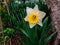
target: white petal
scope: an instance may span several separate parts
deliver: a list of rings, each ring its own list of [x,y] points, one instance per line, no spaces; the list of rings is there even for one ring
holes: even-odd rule
[[[39,19],[41,20],[45,17],[46,13],[45,12],[39,11]]]
[[[32,28],[37,24],[29,24],[30,28]]]
[[[28,21],[27,17],[29,16],[27,16],[23,19],[26,21]]]
[[[31,14],[33,10],[32,8],[27,7],[27,9],[26,7],[27,15]]]
[[[35,5],[34,10],[34,12],[39,13],[38,5]]]
[[[34,10],[38,10],[38,5],[35,5]]]
[[[42,21],[43,20],[39,20],[38,24],[37,22],[38,25],[43,26]]]

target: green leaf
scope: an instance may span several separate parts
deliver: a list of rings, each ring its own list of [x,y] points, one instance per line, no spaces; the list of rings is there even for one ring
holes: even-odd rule
[[[55,32],[50,35],[50,36],[45,39],[45,44],[47,44],[47,42],[56,34],[56,30]]]
[[[48,17],[46,17],[43,22],[43,26],[41,28],[42,33],[46,28],[48,20]]]
[[[9,32],[14,33],[14,29],[12,28],[6,28],[4,31],[5,34],[8,35],[11,33]]]
[[[45,35],[46,28],[47,26],[48,18],[47,16],[43,22],[43,26],[41,28],[41,36],[39,41],[39,45],[44,45],[44,41]],[[47,31],[46,33],[48,33]]]
[[[45,34],[46,36],[52,27],[52,24],[49,24],[46,29]]]
[[[14,25],[17,25],[17,20],[15,16],[13,16],[15,15],[11,16],[11,19]]]
[[[21,29],[22,33],[24,33],[29,39],[30,37],[25,31]]]

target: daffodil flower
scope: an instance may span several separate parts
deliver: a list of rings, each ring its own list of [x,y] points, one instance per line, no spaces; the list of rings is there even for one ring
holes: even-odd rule
[[[41,11],[39,11],[38,6],[39,5],[35,5],[35,7],[33,9],[28,7],[26,8],[27,14],[27,15],[24,19],[24,20],[29,22],[30,29],[31,28],[32,28],[37,24],[41,26],[42,26],[42,19],[45,17],[46,13]]]

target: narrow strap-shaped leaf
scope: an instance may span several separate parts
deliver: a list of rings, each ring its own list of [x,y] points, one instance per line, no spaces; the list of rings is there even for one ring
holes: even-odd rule
[[[41,36],[39,41],[39,45],[43,45],[45,33],[45,30],[47,25],[48,17],[46,17],[43,23],[43,26],[41,28]],[[42,40],[43,40],[43,41],[42,42]]]
[[[30,37],[24,30],[21,30],[29,39]]]
[[[48,37],[45,39],[45,44],[57,33],[55,32],[53,33]]]

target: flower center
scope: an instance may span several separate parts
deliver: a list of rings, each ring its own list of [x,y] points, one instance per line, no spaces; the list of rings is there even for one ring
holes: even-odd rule
[[[36,13],[30,13],[32,14],[28,15],[28,22],[31,24],[36,24],[38,21],[38,14]]]

